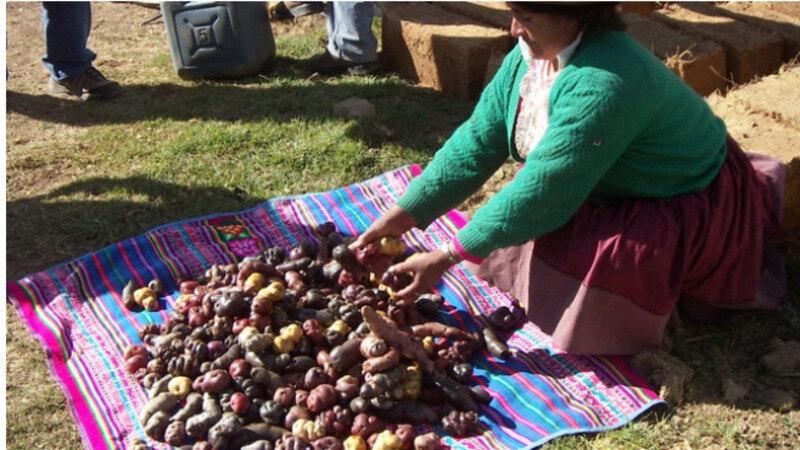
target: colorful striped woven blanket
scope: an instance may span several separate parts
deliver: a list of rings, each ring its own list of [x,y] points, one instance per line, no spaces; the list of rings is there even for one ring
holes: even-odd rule
[[[186,276],[196,276],[215,263],[229,263],[276,245],[288,247],[310,234],[310,226],[332,220],[342,232],[357,235],[397,200],[420,167],[406,166],[354,185],[326,192],[269,200],[249,210],[171,223],[42,272],[36,273],[8,285],[9,296],[27,325],[46,349],[50,370],[63,389],[87,449],[125,449],[131,435],[146,438],[136,417],[147,396],[144,391],[124,370],[123,352],[130,344],[139,343],[137,328],[148,323],[160,323],[168,312],[132,312],[125,308],[120,295],[126,282],[133,277],[141,286],[157,276],[165,284],[167,310],[171,310],[177,295],[177,281]],[[483,434],[466,439],[445,438],[445,442],[455,448],[484,449],[516,449],[536,447],[557,436],[582,432],[594,432],[620,427],[660,401],[622,358],[579,357],[552,352],[546,335],[530,324],[508,337],[516,356],[504,362],[485,352],[475,359],[474,381],[484,386],[494,399],[480,410]],[[511,298],[477,279],[460,265],[450,269],[438,287],[452,309],[445,319],[460,327],[473,330],[480,326],[472,316],[511,302]],[[463,215],[453,210],[423,231],[415,229],[404,238],[415,249],[434,249],[466,223]]]

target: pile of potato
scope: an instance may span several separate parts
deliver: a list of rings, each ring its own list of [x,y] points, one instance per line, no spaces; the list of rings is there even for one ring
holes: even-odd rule
[[[125,352],[126,368],[145,388],[150,398],[138,417],[149,438],[185,449],[316,449],[379,450],[436,449],[441,445],[436,433],[415,434],[414,424],[441,424],[447,434],[459,437],[479,433],[478,404],[492,399],[481,386],[468,386],[473,371],[468,359],[485,345],[494,355],[507,356],[508,350],[487,326],[483,333],[470,333],[438,322],[443,299],[430,293],[413,300],[395,298],[394,293],[412,281],[409,275],[386,272],[389,266],[405,258],[406,248],[401,240],[388,237],[352,252],[331,222],[316,227],[314,240],[307,240],[286,252],[277,246],[235,265],[214,266],[198,279],[182,281],[175,310],[162,325],[147,325],[140,330],[143,346],[132,346]],[[123,295],[132,308],[152,308],[161,286],[157,281],[137,290],[131,282]],[[514,315],[500,310],[489,319],[506,329],[516,326]]]

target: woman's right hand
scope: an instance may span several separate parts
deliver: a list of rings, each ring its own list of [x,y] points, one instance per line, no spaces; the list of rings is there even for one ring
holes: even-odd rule
[[[379,239],[386,236],[398,237],[416,225],[416,219],[400,207],[396,205],[380,217],[363,233],[353,242],[349,246],[350,250],[354,250]]]

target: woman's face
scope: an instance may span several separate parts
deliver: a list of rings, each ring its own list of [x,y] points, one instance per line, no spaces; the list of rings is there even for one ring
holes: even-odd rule
[[[530,56],[535,59],[555,60],[558,54],[575,40],[580,30],[577,20],[558,15],[528,12],[517,8],[512,7],[513,18],[510,31],[512,36],[523,39],[530,48]]]

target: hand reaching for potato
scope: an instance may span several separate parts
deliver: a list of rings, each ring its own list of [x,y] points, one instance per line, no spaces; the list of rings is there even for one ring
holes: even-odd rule
[[[388,211],[380,217],[363,233],[353,242],[348,247],[353,251],[386,236],[397,237],[408,231],[416,225],[416,219],[400,207],[395,205]]]
[[[432,290],[452,263],[446,252],[438,251],[420,253],[413,255],[406,260],[389,268],[389,272],[398,273],[409,273],[414,275],[411,284],[395,293],[399,298],[412,298],[418,295]],[[393,206],[390,210],[373,223],[368,229],[349,245],[350,251],[355,251],[377,241],[385,236],[398,237],[416,225],[415,218],[398,206]]]
[[[415,298],[417,295],[429,292],[433,289],[442,277],[446,270],[453,264],[446,252],[439,250],[431,252],[417,253],[402,262],[390,267],[387,271],[397,273],[413,273],[413,282],[395,294],[401,298]]]

